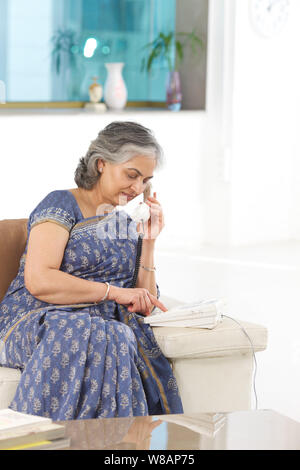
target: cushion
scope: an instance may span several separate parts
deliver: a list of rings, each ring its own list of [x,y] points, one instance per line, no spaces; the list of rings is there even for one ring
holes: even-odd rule
[[[242,330],[240,326],[230,319],[225,318],[212,330],[207,329],[164,327],[153,327],[153,331],[156,339],[164,355],[169,359],[184,358],[214,357],[238,354],[248,354],[252,352],[251,344],[249,340]],[[267,348],[267,329],[263,326],[238,320],[249,336],[253,344],[254,351],[261,351]]]
[[[18,384],[21,376],[20,370],[0,366],[0,409],[7,408],[11,402],[13,398]]]
[[[18,272],[20,260],[26,246],[27,232],[27,219],[12,219],[10,220],[4,220],[0,221],[0,261],[1,259],[0,268],[0,303],[4,296],[11,282],[16,276]]]

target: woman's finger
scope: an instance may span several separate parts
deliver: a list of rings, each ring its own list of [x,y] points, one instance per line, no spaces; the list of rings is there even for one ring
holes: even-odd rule
[[[148,309],[151,309],[152,307],[152,303],[150,299],[149,298],[148,293],[145,298],[146,304]]]
[[[160,205],[161,204],[159,204],[155,201],[146,201],[146,203],[150,208],[151,209],[156,208],[156,209],[161,211],[162,209]]]
[[[154,198],[150,197],[148,199],[147,197],[146,203],[148,202],[159,205],[160,207],[160,204],[158,200]]]
[[[140,300],[141,309],[140,310],[141,313],[145,313],[147,311],[146,300],[145,302],[145,297],[141,297]]]
[[[145,310],[142,312],[147,316],[151,313],[153,306],[151,301],[148,295],[147,294],[144,298],[145,304]]]
[[[163,421],[158,419],[158,420],[153,421],[150,426],[150,432],[151,432],[157,427],[161,425]]]
[[[132,301],[132,307],[131,311],[134,312],[140,312],[142,307],[141,308],[140,296],[138,295],[134,297]]]
[[[145,299],[146,305],[146,312],[145,310],[146,315],[149,315],[151,313],[153,305],[152,304],[151,299],[150,301],[148,294]]]
[[[163,303],[158,300],[155,296],[149,293],[150,294],[148,294],[153,305],[157,306],[159,308],[163,311],[166,312],[168,310],[164,305]]]

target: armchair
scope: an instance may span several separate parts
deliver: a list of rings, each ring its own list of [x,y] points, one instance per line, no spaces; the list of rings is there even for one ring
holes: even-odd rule
[[[188,413],[202,412],[233,411],[251,409],[251,402],[253,359],[251,346],[249,340],[237,324],[228,319],[224,319],[214,330],[188,328],[154,327],[153,331],[160,348],[171,364],[176,378],[183,403],[184,411]],[[18,271],[20,259],[24,251],[27,237],[27,219],[0,220],[0,302]],[[0,367],[0,409],[8,407],[14,396],[22,371],[5,367]],[[265,327],[247,322],[240,322],[251,339],[255,351],[263,351],[267,345],[267,331]],[[173,299],[162,296],[162,300],[169,309],[179,303]]]

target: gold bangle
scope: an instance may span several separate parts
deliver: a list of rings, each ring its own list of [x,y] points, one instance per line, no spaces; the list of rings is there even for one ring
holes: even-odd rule
[[[141,267],[147,271],[151,272],[155,272],[156,270],[156,268],[155,267],[151,268],[147,267],[142,265]]]

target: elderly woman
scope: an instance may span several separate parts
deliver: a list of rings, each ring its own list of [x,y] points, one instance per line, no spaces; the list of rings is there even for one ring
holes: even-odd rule
[[[105,128],[91,144],[86,156],[81,158],[75,173],[76,189],[52,191],[40,202],[30,215],[28,223],[28,239],[17,276],[11,284],[0,306],[0,338],[5,346],[5,352],[2,356],[2,365],[21,369],[22,375],[11,408],[17,411],[46,416],[59,420],[105,417],[119,417],[183,412],[176,383],[167,359],[162,355],[149,325],[144,324],[143,316],[148,315],[155,306],[167,310],[160,301],[155,277],[154,256],[155,239],[164,225],[162,209],[156,198],[149,196],[147,200],[151,215],[147,223],[144,238],[138,237],[139,226],[122,210],[116,209],[145,191],[162,156],[161,149],[150,130],[134,122],[113,122]]]

